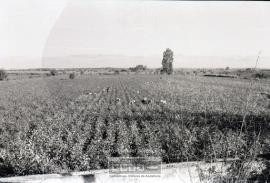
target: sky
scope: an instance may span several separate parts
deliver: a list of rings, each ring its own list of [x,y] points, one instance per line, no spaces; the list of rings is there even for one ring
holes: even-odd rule
[[[270,2],[216,2],[206,1],[202,2],[178,1],[101,1],[79,0],[0,0],[0,68],[72,67],[129,67],[139,64],[143,64],[149,67],[161,67],[162,53],[166,48],[171,48],[174,53],[174,66],[179,67],[253,67],[259,51],[262,50],[261,58],[258,67],[265,68],[270,68]]]

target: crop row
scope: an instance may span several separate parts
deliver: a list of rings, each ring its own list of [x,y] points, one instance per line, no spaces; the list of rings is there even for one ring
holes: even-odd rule
[[[0,176],[20,175],[57,172],[65,170],[78,171],[103,168],[107,168],[109,157],[130,156],[138,157],[159,156],[165,163],[197,160],[213,160],[218,158],[241,157],[249,158],[259,151],[264,152],[269,145],[268,136],[270,118],[269,109],[266,102],[258,93],[262,91],[269,91],[268,85],[252,85],[248,83],[227,81],[222,79],[216,81],[199,78],[162,78],[158,76],[82,76],[72,80],[64,80],[60,78],[33,79],[29,81],[12,81],[2,84],[1,95],[1,104],[4,108],[0,113],[1,117],[0,126]],[[150,102],[144,103],[144,99]]]

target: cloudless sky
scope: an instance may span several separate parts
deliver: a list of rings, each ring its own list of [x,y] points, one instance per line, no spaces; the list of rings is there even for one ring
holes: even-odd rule
[[[262,59],[259,67],[270,67],[270,20],[270,2],[217,2],[135,1],[114,1],[60,0],[0,0],[0,67],[9,68],[42,67],[64,67],[69,63],[68,67],[99,67],[112,66],[116,67],[127,66],[141,63],[150,67],[158,67],[161,61],[162,53],[168,46],[175,52],[175,65],[190,67],[223,67],[227,65],[233,67],[250,67],[254,62],[259,50],[262,50]]]

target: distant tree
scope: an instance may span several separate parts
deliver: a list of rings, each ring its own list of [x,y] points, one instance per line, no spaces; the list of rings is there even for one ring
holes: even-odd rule
[[[130,71],[135,72],[139,71],[143,71],[147,69],[147,67],[143,65],[136,65],[138,66],[129,68]]]
[[[115,70],[114,73],[116,75],[120,74],[119,70]]]
[[[131,67],[128,69],[132,72],[135,72],[136,71],[135,67]]]
[[[142,65],[137,65],[135,68],[138,70],[146,70],[148,68],[146,66]]]
[[[161,73],[163,73],[172,74],[173,72],[173,51],[171,49],[167,48],[166,51],[163,52],[162,67]]]
[[[56,76],[58,74],[56,69],[52,69],[51,71],[50,69],[50,75],[52,76]]]
[[[7,74],[5,70],[4,69],[0,69],[0,81],[6,79],[7,78]]]
[[[225,69],[226,70],[227,70],[231,69],[227,66]]]
[[[69,79],[74,79],[75,77],[75,73],[70,73],[69,75]]]

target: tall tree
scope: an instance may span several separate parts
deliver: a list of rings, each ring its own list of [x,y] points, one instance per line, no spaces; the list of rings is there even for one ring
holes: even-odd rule
[[[171,49],[167,48],[163,53],[162,68],[161,72],[163,73],[172,74],[173,70],[173,51]]]

